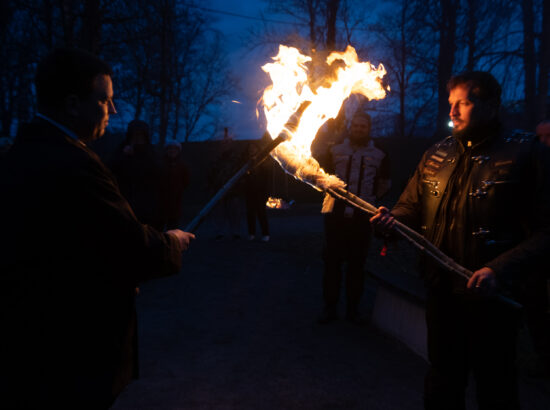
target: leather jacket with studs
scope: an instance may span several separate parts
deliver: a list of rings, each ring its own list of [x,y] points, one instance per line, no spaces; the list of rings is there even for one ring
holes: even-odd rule
[[[508,134],[498,134],[482,139],[477,143],[462,143],[453,137],[448,137],[427,150],[403,193],[391,212],[399,220],[420,232],[442,250],[458,262],[473,271],[485,266],[494,270],[498,278],[505,282],[514,281],[523,272],[545,262],[544,257],[550,250],[550,162],[549,149],[543,146],[531,135],[523,133]],[[442,271],[431,267],[426,273],[428,282],[436,283]],[[454,277],[450,280],[464,289],[465,281]]]

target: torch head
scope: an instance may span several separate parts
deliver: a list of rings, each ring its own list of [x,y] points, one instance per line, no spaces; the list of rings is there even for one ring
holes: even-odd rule
[[[283,130],[279,136],[284,135],[284,139],[289,139],[292,133],[294,133],[297,129],[301,118],[303,114],[306,109],[312,102],[307,100],[302,102],[297,111],[292,114],[289,118],[284,127]]]

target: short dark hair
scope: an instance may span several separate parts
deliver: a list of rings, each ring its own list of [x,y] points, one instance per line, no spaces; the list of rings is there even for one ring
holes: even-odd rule
[[[150,129],[148,124],[144,121],[138,119],[134,119],[128,124],[126,134],[126,144],[132,144],[134,139],[135,133],[142,132],[145,137],[148,143],[150,143]]]
[[[472,94],[478,99],[484,102],[490,102],[494,103],[496,107],[500,107],[502,89],[500,85],[493,75],[488,72],[478,71],[471,71],[469,72],[465,72],[451,77],[447,84],[447,90],[448,92],[460,85],[465,85],[469,87]]]
[[[56,109],[62,108],[65,98],[70,95],[76,95],[81,98],[85,98],[91,94],[93,90],[93,81],[99,75],[107,75],[112,77],[112,70],[110,66],[98,57],[84,50],[79,49],[61,48],[57,48],[44,57],[38,65],[36,73],[35,82],[38,107],[48,107]]]

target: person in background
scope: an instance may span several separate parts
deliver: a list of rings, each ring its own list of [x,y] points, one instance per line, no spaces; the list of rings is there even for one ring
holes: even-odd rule
[[[256,233],[256,218],[258,219],[262,235],[261,240],[264,242],[268,242],[270,238],[269,230],[269,226],[266,209],[266,204],[268,197],[268,188],[270,181],[272,168],[272,164],[269,157],[248,173],[245,178],[245,185],[244,189],[245,193],[246,210],[249,240],[254,240]],[[260,149],[256,142],[251,142],[248,147],[248,154],[249,158],[257,154]]]
[[[103,135],[111,116],[116,114],[111,69],[104,61],[85,51],[73,49],[55,49],[38,64],[35,81],[38,112],[31,123],[21,125],[12,148],[0,165],[0,284],[3,291],[0,300],[0,368],[0,402],[3,409],[108,409],[122,390],[137,374],[137,342],[135,300],[135,285],[140,281],[177,274],[181,267],[181,253],[189,247],[193,234],[177,230],[162,232],[140,222],[119,189],[115,178],[87,144]]]
[[[242,178],[232,187],[215,207],[213,211],[212,221],[215,226],[216,234],[215,239],[220,240],[226,237],[231,237],[237,240],[241,238],[242,221],[244,205],[243,203],[244,191],[244,182]],[[217,147],[218,153],[215,158],[207,176],[208,186],[210,192],[210,196],[215,195],[244,164],[246,159],[246,152],[241,149],[241,146],[229,136],[227,128],[225,128],[225,134],[224,138]]]
[[[536,129],[536,133],[537,137],[541,143],[547,146],[550,146],[550,119],[549,119],[541,121],[537,126]]]
[[[135,119],[128,124],[125,140],[117,150],[111,162],[110,166],[117,179],[121,192],[128,201],[140,222],[150,225],[158,229],[163,229],[163,222],[160,198],[161,190],[161,165],[151,141],[149,126],[145,121]]]
[[[346,319],[357,324],[365,323],[359,312],[359,305],[363,293],[365,273],[364,269],[372,233],[368,215],[353,208],[327,194],[324,199],[322,211],[324,215],[325,237],[325,244],[323,252],[324,265],[323,286],[324,310],[319,322],[323,324],[331,322],[338,318],[338,304],[343,273],[343,267],[345,266]],[[349,191],[371,203],[377,201],[388,192],[391,184],[389,172],[389,160],[386,154],[374,145],[370,133],[372,121],[370,115],[358,109],[353,116],[347,138],[342,142],[330,147],[325,156],[320,157],[320,164],[327,172],[335,174],[345,182]]]
[[[188,168],[182,157],[182,146],[178,141],[172,140],[165,143],[162,163],[161,178],[161,216],[163,219],[163,224],[166,229],[173,229],[179,227],[182,212],[183,194],[186,187],[188,186],[190,177]]]

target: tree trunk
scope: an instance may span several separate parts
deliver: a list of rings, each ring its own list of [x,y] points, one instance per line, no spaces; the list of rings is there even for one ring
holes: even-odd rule
[[[533,128],[535,122],[536,106],[536,61],[535,48],[534,21],[533,0],[522,0],[521,5],[522,9],[523,27],[523,40],[524,46],[523,61],[524,65],[525,111],[525,122],[524,127],[529,129]]]
[[[439,52],[437,72],[438,88],[438,112],[436,133],[439,135],[444,135],[448,133],[448,95],[446,85],[452,74],[455,59],[456,41],[456,27],[457,5],[456,0],[439,0],[441,14],[439,44]]]
[[[307,3],[309,18],[310,45],[310,46],[312,50],[316,48],[317,39],[316,38],[316,8],[314,2],[316,1],[312,0],[308,0]]]
[[[473,71],[475,66],[476,37],[478,19],[477,6],[477,0],[468,0],[467,23],[467,42],[468,48],[467,71]]]
[[[406,118],[405,103],[406,97],[407,51],[407,38],[406,34],[407,22],[407,4],[402,4],[400,24],[400,72],[398,75],[400,88],[399,91],[399,122],[398,126],[399,128],[398,132],[400,137],[405,137]]]
[[[160,93],[159,138],[159,142],[161,146],[165,143],[167,134],[169,118],[170,102],[170,83],[170,64],[171,60],[170,56],[171,48],[170,34],[172,29],[172,21],[171,16],[175,11],[170,0],[165,0],[161,6],[161,42],[160,46],[161,50]]]
[[[85,0],[81,34],[81,47],[89,51],[94,54],[98,55],[100,52],[101,28],[100,0]]]
[[[60,7],[61,19],[63,30],[63,38],[65,47],[74,47],[75,45],[74,37],[75,17],[74,8],[74,4],[72,0],[60,0]]]
[[[140,119],[143,109],[144,104],[143,91],[142,80],[140,80],[144,77],[140,77],[139,83],[136,87],[135,111],[134,115],[134,119]]]
[[[539,74],[538,97],[538,109],[536,121],[540,121],[544,119],[548,119],[548,95],[550,68],[550,0],[544,0],[543,3],[542,29],[541,36],[541,41],[539,55]]]
[[[328,0],[327,9],[327,34],[326,45],[327,51],[331,52],[335,50],[336,44],[336,23],[339,5],[339,0]]]
[[[44,1],[40,12],[43,16],[45,28],[45,40],[44,42],[48,50],[53,48],[55,34],[54,33],[54,18],[53,14],[54,6],[50,0]]]

